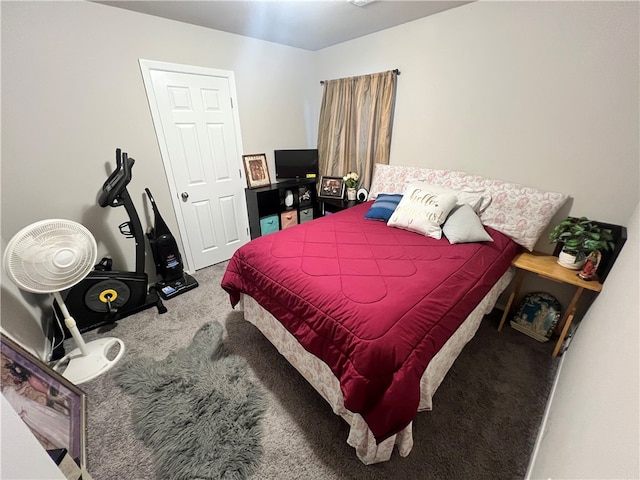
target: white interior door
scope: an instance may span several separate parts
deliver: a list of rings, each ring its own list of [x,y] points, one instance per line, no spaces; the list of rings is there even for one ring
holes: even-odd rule
[[[235,87],[233,73],[213,69],[140,60],[144,81],[161,152],[184,245],[184,255],[188,268],[196,270],[229,259],[238,247],[250,240],[244,193],[245,182],[241,162],[241,143],[238,114],[234,109]]]

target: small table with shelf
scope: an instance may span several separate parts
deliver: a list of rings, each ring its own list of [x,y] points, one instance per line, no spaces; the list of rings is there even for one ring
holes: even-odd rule
[[[510,295],[498,328],[500,332],[506,320],[510,313],[513,302],[518,296],[523,279],[526,272],[534,273],[544,278],[563,283],[577,287],[570,303],[561,319],[559,326],[561,330],[559,338],[553,351],[553,357],[557,357],[574,318],[577,305],[582,294],[585,289],[599,293],[602,289],[602,285],[598,280],[585,281],[578,277],[578,271],[565,268],[557,264],[557,257],[537,252],[524,252],[515,257],[512,264],[517,270],[513,289]]]

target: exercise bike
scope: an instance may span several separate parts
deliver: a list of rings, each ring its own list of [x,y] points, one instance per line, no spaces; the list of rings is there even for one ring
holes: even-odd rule
[[[83,332],[105,325],[115,326],[115,322],[130,315],[155,306],[160,314],[167,311],[155,288],[148,287],[148,276],[145,272],[145,237],[139,217],[127,189],[132,177],[132,170],[135,160],[117,148],[116,153],[116,168],[103,185],[98,200],[100,207],[117,207],[124,206],[130,220],[119,225],[119,230],[125,237],[134,239],[136,244],[135,272],[112,270],[112,260],[104,257],[94,268],[85,279],[67,291],[65,304],[77,323],[78,329]],[[58,305],[54,302],[54,308],[59,319],[60,313]]]

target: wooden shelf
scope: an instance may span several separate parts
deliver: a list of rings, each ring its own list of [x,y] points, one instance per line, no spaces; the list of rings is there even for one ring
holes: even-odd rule
[[[560,282],[569,284],[596,292],[602,291],[602,284],[596,280],[586,281],[578,277],[579,270],[572,270],[562,266],[557,263],[557,257],[537,252],[524,252],[519,255],[513,260],[512,265],[520,269],[537,274],[545,278]]]
[[[556,358],[558,354],[574,318],[577,305],[582,293],[585,289],[599,293],[602,289],[602,283],[597,280],[585,281],[578,276],[579,270],[572,270],[557,264],[558,257],[538,252],[524,252],[515,257],[511,264],[517,269],[513,290],[510,295],[503,315],[500,322],[498,330],[502,330],[504,324],[511,310],[520,290],[525,272],[534,273],[546,279],[571,285],[577,287],[572,299],[563,316],[558,326],[561,330],[560,334],[552,355]]]
[[[304,222],[319,217],[319,209],[316,191],[316,179],[300,179],[279,182],[255,189],[246,188],[245,193],[251,238],[254,239],[266,233],[277,231],[282,228]],[[296,220],[290,222],[283,220],[282,213],[295,212]],[[286,190],[290,190],[293,196],[293,202],[291,206],[285,205]],[[303,192],[308,193],[308,198],[304,201],[300,198]]]

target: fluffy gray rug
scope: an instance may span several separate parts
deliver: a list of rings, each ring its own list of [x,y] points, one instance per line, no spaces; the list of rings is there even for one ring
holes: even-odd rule
[[[172,353],[165,360],[157,361],[143,357],[132,357],[118,368],[115,376],[117,384],[127,393],[133,396],[132,420],[136,434],[152,449],[158,478],[167,479],[245,479],[256,469],[262,452],[260,438],[260,421],[268,405],[262,391],[249,376],[246,361],[241,357],[229,354],[223,343],[223,327],[217,321],[203,325],[197,332],[191,344]]]

